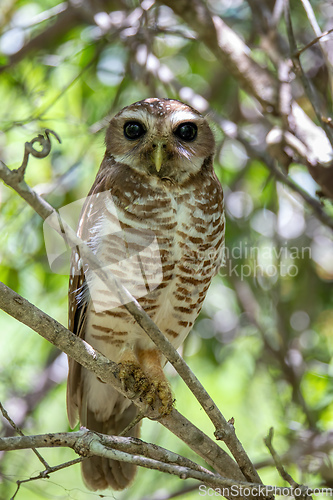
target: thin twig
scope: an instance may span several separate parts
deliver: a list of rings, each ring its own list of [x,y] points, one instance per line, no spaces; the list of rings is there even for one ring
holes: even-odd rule
[[[325,61],[328,73],[329,85],[329,89],[332,99],[333,97],[333,91],[332,87],[333,79],[333,70],[331,60],[325,44],[322,39],[323,35],[322,31],[318,23],[313,9],[309,0],[300,0],[306,13],[310,24],[314,32],[317,37],[318,42]]]
[[[311,500],[313,499],[309,494],[309,488],[296,482],[288,472],[284,468],[280,458],[273,446],[272,441],[274,432],[273,428],[270,428],[268,436],[264,438],[264,442],[266,446],[270,452],[274,462],[276,468],[282,478],[291,485],[292,489],[292,493],[296,500],[300,498]],[[299,489],[300,494],[295,494],[295,489]]]
[[[53,467],[49,466],[44,470],[42,471],[37,475],[24,480],[18,480],[16,481],[17,487],[16,492],[15,490],[13,497],[12,495],[11,500],[14,499],[18,492],[22,484],[41,479],[49,478],[49,474],[53,473],[76,464],[80,463],[84,460],[83,456],[75,459],[58,465]]]
[[[10,424],[20,436],[24,436],[24,434],[22,431],[11,418],[8,413],[3,406],[1,402],[0,403],[0,410],[3,416]],[[48,463],[46,461],[41,455],[35,448],[32,448],[32,450],[43,465],[47,468],[49,467]]]
[[[51,146],[50,133],[56,138],[59,143],[61,143],[61,140],[57,133],[49,129],[45,129],[45,137],[41,134],[34,138],[29,142],[25,143],[24,157],[21,166],[17,169],[13,170],[17,177],[17,181],[19,182],[24,179],[25,172],[30,154],[35,157],[40,159],[44,158],[49,155],[51,150]],[[43,146],[41,151],[36,150],[33,146],[36,142]]]
[[[126,436],[130,430],[142,420],[145,416],[144,412],[139,412],[135,418],[125,427],[126,428],[117,435],[121,436]]]
[[[272,427],[271,427],[269,431],[269,433],[265,439],[264,437],[264,442],[266,446],[270,452],[272,457],[274,461],[275,466],[279,473],[282,478],[283,479],[289,483],[292,487],[297,487],[300,485],[299,484],[295,482],[291,476],[287,472],[284,468],[280,459],[280,458],[273,447],[272,442],[274,431]]]
[[[317,43],[323,38],[332,33],[333,33],[333,28],[330,29],[320,34],[320,35],[315,38],[310,42],[300,49],[294,54],[292,54],[296,57],[299,57],[302,53]]]

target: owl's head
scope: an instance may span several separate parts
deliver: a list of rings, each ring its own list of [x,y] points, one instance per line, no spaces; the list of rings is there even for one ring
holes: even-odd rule
[[[106,154],[112,156],[118,163],[125,164],[143,174],[169,180],[176,183],[181,183],[197,173],[203,168],[212,168],[212,163],[215,147],[215,142],[213,134],[205,118],[193,108],[179,101],[170,99],[149,98],[135,103],[121,110],[111,121],[106,136]]]

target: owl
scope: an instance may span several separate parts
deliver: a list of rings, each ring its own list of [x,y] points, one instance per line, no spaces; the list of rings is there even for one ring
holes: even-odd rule
[[[191,106],[172,99],[149,98],[124,108],[110,122],[106,135],[106,152],[95,180],[82,209],[77,233],[98,257],[104,270],[117,278],[132,294],[175,348],[179,348],[189,333],[200,311],[209,286],[221,263],[224,240],[224,213],[222,188],[213,170],[215,143],[213,134],[205,118]],[[80,248],[73,250],[69,291],[69,329],[111,360],[119,364],[121,380],[125,389],[131,380],[136,392],[151,406],[159,401],[160,411],[165,414],[171,411],[173,402],[171,390],[163,372],[166,359],[124,306],[126,302],[115,286],[108,287],[80,256]],[[70,424],[73,428],[79,419],[81,425],[93,430],[110,435],[117,435],[126,429],[126,436],[139,437],[139,423],[127,430],[137,414],[137,408],[131,401],[70,358],[67,391],[67,411]],[[95,490],[110,488],[121,490],[128,486],[135,474],[135,465],[99,457],[91,457],[82,462],[83,478],[88,488]]]

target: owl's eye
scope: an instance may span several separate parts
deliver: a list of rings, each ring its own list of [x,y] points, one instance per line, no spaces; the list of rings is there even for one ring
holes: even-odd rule
[[[189,122],[185,123],[183,123],[177,127],[177,128],[174,132],[175,135],[181,139],[188,142],[192,141],[196,138],[197,134],[197,128],[196,124]]]
[[[134,121],[130,121],[125,123],[124,128],[124,134],[126,138],[130,140],[134,140],[139,138],[143,136],[146,132],[146,131],[141,123]]]

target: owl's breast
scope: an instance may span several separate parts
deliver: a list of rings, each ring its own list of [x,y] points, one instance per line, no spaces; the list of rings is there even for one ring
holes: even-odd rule
[[[143,232],[151,232],[159,248],[154,258],[149,263],[149,253],[142,251],[143,270],[146,276],[159,278],[160,282],[157,287],[157,280],[146,283],[147,293],[138,300],[163,332],[167,334],[176,347],[182,342],[193,324],[200,310],[211,280],[220,264],[224,235],[223,201],[220,193],[213,183],[208,182],[199,186],[193,186],[189,189],[156,189],[125,204],[117,207],[119,219],[124,229],[136,228]],[[160,268],[158,273],[158,263]]]
[[[223,203],[221,194],[215,186],[208,183],[184,189],[168,189],[164,187],[143,191],[136,187],[130,191],[123,191],[120,197],[107,200],[95,232],[94,248],[100,259],[106,265],[105,269],[118,278],[121,282],[138,301],[176,348],[180,345],[187,335],[199,313],[208,288],[219,264],[223,244],[224,230]],[[110,349],[127,345],[130,341],[148,349],[151,341],[122,306],[124,304],[117,296],[117,290],[112,295],[109,289],[92,273],[88,283],[94,314],[89,321],[89,328],[95,329],[94,335],[109,339]],[[96,342],[94,338],[88,340]]]

